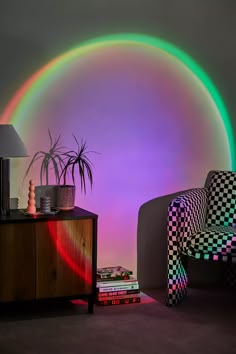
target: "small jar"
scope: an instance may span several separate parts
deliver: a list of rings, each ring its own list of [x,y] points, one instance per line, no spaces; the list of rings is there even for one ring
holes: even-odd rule
[[[51,210],[51,198],[48,196],[43,196],[45,197],[40,197],[40,212],[43,213],[49,213]]]

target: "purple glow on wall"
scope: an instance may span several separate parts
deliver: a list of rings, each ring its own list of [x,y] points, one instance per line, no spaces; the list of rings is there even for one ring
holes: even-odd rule
[[[195,75],[179,61],[161,50],[151,50],[134,43],[100,48],[80,58],[75,58],[65,67],[55,73],[43,88],[39,89],[19,120],[15,124],[31,154],[48,144],[48,127],[54,136],[61,134],[64,145],[73,146],[72,133],[86,140],[89,148],[100,153],[90,155],[94,165],[94,189],[83,196],[77,188],[76,205],[99,214],[98,247],[98,267],[119,264],[136,270],[136,246],[138,211],[141,205],[151,199],[180,190],[202,185],[208,170],[216,168],[230,169],[230,155],[227,143],[227,137],[216,106],[209,94]],[[26,206],[28,181],[22,187],[18,177],[24,175],[28,161],[17,162],[17,169],[12,169],[12,195],[20,195],[22,208]],[[38,170],[34,169],[31,177],[38,183]]]

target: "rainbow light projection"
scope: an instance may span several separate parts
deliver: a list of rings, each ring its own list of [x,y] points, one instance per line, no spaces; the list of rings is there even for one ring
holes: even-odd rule
[[[64,237],[58,237],[58,228],[57,223],[48,220],[47,224],[50,234],[52,240],[57,250],[61,257],[65,262],[73,271],[78,277],[83,279],[87,284],[92,285],[92,263],[91,254],[86,254],[86,249],[79,244],[77,244],[72,232],[69,229],[66,222],[60,222],[60,235]],[[85,265],[85,269],[81,269],[81,265]]]
[[[47,130],[50,129],[54,137],[61,135],[64,145],[74,147],[71,133],[86,140],[90,149],[99,153],[89,155],[94,165],[94,188],[84,196],[77,190],[76,205],[99,214],[98,243],[98,266],[105,266],[119,264],[136,270],[136,245],[138,212],[141,205],[151,199],[180,190],[202,185],[209,169],[230,169],[235,167],[234,142],[230,121],[224,104],[215,86],[203,70],[185,53],[168,42],[148,36],[131,34],[117,34],[98,38],[83,43],[52,60],[31,76],[16,93],[4,110],[1,116],[1,123],[11,122],[19,132],[31,153],[48,146],[48,137]],[[21,197],[20,206],[25,208],[28,188],[27,181],[22,182],[28,161],[16,161],[11,171],[12,175],[11,195]],[[38,168],[33,168],[31,177],[38,183]]]

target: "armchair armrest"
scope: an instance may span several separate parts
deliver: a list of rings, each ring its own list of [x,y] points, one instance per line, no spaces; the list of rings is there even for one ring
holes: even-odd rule
[[[186,253],[187,243],[192,234],[204,228],[205,224],[207,208],[208,190],[207,188],[195,188],[180,195],[171,201],[168,208],[168,224],[167,228],[168,230],[168,278],[167,305],[171,306],[178,303],[186,296],[188,279],[187,274],[182,262],[181,256]]]
[[[172,200],[169,206],[168,211],[168,243],[171,248],[177,246],[179,251],[183,252],[187,245],[187,241],[191,235],[203,229],[204,229],[206,217],[207,208],[208,190],[207,188],[195,188],[183,194]]]

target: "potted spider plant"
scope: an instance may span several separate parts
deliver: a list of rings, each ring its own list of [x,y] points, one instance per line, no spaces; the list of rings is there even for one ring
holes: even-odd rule
[[[70,210],[74,208],[75,195],[76,191],[76,183],[79,179],[80,190],[86,194],[87,186],[87,182],[90,184],[91,190],[93,185],[93,177],[92,164],[87,154],[91,152],[87,150],[87,145],[86,141],[81,140],[80,144],[74,134],[72,134],[78,149],[74,150],[68,149],[62,153],[63,159],[63,164],[60,176],[60,183],[57,187],[57,208],[63,210]],[[72,184],[67,184],[68,179],[74,183]]]
[[[50,144],[48,150],[40,150],[35,153],[29,164],[25,174],[24,179],[28,176],[31,170],[35,164],[40,164],[40,185],[35,187],[36,206],[39,207],[40,203],[40,196],[50,196],[51,200],[51,206],[54,207],[56,206],[56,192],[55,185],[49,184],[49,180],[53,175],[56,184],[60,184],[60,174],[63,169],[64,165],[64,161],[62,156],[64,148],[61,145],[60,139],[60,135],[54,140],[52,136],[50,130],[48,130]]]

